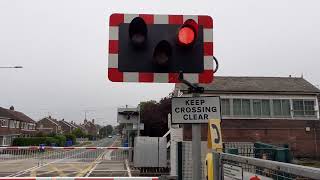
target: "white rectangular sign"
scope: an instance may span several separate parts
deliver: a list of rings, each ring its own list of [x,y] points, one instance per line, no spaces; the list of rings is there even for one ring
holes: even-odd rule
[[[242,180],[243,177],[242,176],[243,171],[241,167],[231,165],[227,164],[223,164],[223,172],[224,180]]]
[[[144,124],[142,123],[140,123],[140,127],[139,130],[144,130]],[[133,125],[133,130],[137,130],[138,129],[138,125],[134,124]]]
[[[201,96],[203,97],[176,97],[172,99],[172,123],[182,124],[185,123],[208,123],[209,118],[210,119],[221,119],[220,110],[220,98],[215,96],[205,96],[207,97]]]

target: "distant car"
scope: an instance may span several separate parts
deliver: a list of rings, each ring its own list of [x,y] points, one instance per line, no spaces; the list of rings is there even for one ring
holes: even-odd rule
[[[112,138],[111,134],[110,136],[109,134],[108,138]]]

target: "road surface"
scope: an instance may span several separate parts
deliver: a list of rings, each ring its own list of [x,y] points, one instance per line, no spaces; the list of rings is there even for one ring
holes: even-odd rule
[[[25,159],[27,158],[13,160],[3,161],[0,162],[0,177],[53,177],[57,176],[70,177],[113,176],[127,176],[128,174],[126,169],[124,160],[128,153],[122,150],[89,149],[63,149],[44,152],[43,158],[33,158]],[[87,147],[102,147],[119,146],[121,141],[116,137],[108,138],[97,141]]]

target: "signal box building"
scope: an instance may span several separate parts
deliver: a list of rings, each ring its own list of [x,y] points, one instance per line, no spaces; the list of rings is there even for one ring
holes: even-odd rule
[[[223,142],[256,142],[258,141],[277,145],[282,144],[287,144],[295,157],[320,157],[320,131],[319,108],[319,98],[320,90],[303,78],[289,77],[215,77],[214,83],[210,84],[200,84],[204,88],[204,92],[203,96],[220,96],[221,99],[222,129]],[[174,94],[176,96],[186,97],[191,96],[187,91],[188,87],[183,84],[176,84]],[[187,141],[192,139],[192,132],[191,125],[183,125],[183,139]],[[202,124],[202,140],[207,141],[207,124]]]

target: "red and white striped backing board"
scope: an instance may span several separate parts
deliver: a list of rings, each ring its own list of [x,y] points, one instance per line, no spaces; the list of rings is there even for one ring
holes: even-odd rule
[[[191,19],[195,20],[198,24],[203,26],[203,34],[204,40],[203,44],[204,50],[204,72],[200,73],[184,73],[184,79],[185,79],[192,83],[211,83],[213,79],[213,21],[210,16],[202,15],[164,15],[142,14],[119,14],[117,13],[110,16],[109,25],[109,46],[108,69],[108,77],[110,81],[117,82],[132,82],[155,83],[179,83],[178,77],[178,73],[160,73],[138,72],[120,72],[118,69],[119,36],[119,25],[123,23],[129,23],[136,17],[140,17],[144,19],[147,24],[171,24],[182,25],[187,19]]]

